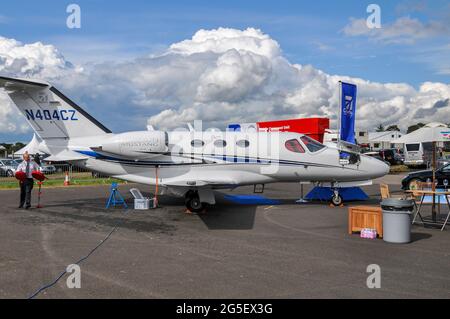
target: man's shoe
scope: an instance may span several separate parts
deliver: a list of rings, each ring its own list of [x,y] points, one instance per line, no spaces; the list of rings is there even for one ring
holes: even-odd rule
[[[23,207],[23,205],[19,205],[18,208],[18,209],[22,209]]]
[[[27,210],[31,208],[31,205],[28,205],[24,208]]]

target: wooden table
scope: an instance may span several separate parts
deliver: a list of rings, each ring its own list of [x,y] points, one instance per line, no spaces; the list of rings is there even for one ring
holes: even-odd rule
[[[407,190],[406,193],[412,194],[415,196],[419,195],[421,198],[421,200],[413,219],[412,223],[414,224],[417,216],[419,216],[423,225],[428,224],[433,225],[437,225],[442,226],[441,231],[444,230],[450,218],[450,203],[448,197],[450,195],[450,191],[447,190],[443,191],[421,190]],[[425,221],[421,214],[421,210],[424,200],[426,196],[432,196],[434,197],[439,196],[443,196],[445,197],[447,204],[449,210],[444,222],[437,221],[436,214],[434,210],[432,212],[432,221]]]

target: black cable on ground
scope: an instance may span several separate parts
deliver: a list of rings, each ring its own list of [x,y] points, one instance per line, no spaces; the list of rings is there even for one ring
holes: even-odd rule
[[[123,220],[116,224],[113,228],[101,242],[96,246],[86,255],[80,259],[76,262],[74,264],[78,265],[90,257],[98,248],[104,244],[117,229],[123,221]],[[54,281],[41,287],[28,297],[28,299],[32,299],[42,292],[43,291],[55,285],[67,272],[67,270],[64,270]],[[127,210],[125,214],[128,212]]]

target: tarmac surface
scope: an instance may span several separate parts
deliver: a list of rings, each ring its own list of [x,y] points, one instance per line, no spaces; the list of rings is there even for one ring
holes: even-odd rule
[[[81,289],[69,289],[66,284],[67,274],[54,286],[39,294],[37,298],[450,298],[450,226],[444,231],[414,225],[411,244],[389,244],[380,239],[370,240],[347,234],[347,210],[350,205],[379,203],[379,188],[377,184],[363,188],[372,198],[365,203],[348,203],[342,208],[330,208],[327,203],[294,204],[300,193],[299,184],[267,184],[264,196],[281,200],[281,205],[271,206],[238,205],[223,199],[223,194],[252,194],[253,187],[238,188],[232,192],[217,192],[217,205],[201,215],[186,214],[182,199],[164,197],[160,198],[161,208],[147,211],[126,210],[121,208],[104,210],[109,190],[107,186],[57,188],[44,190],[42,202],[45,208],[27,210],[17,209],[18,190],[0,190],[0,298],[27,298],[40,287],[53,281],[66,267],[82,257],[102,241],[116,225],[116,231],[89,258],[81,263]],[[368,275],[367,266],[375,263],[381,268],[381,288],[369,289],[366,283]],[[128,189],[137,185],[121,185],[119,190],[130,201]],[[388,182],[396,182],[395,177],[389,177]],[[399,186],[391,185],[392,190],[398,190]]]

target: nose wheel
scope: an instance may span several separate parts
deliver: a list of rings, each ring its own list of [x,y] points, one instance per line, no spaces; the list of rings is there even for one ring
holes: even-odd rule
[[[333,192],[332,199],[331,197],[331,202],[334,206],[338,206],[342,205],[343,201],[343,200],[337,189],[336,188]]]
[[[197,213],[204,211],[205,207],[205,203],[201,203],[199,195],[197,191],[191,191],[193,190],[186,192],[185,199],[185,204],[187,209],[192,212]]]

